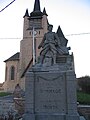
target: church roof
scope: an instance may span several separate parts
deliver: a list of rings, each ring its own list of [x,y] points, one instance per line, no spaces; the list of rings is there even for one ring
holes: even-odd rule
[[[29,17],[28,9],[27,8],[24,16],[25,18],[26,16]]]
[[[19,60],[20,53],[18,51],[17,53],[13,55],[9,58],[4,61],[4,62],[11,61]]]
[[[43,10],[43,15],[44,15],[48,16],[46,12],[45,6]]]
[[[25,76],[25,74],[30,67],[31,67],[33,60],[33,58],[32,58],[27,66],[21,76],[21,78]]]
[[[40,5],[40,1],[39,0],[35,0],[34,6],[34,10],[32,11],[41,11]]]
[[[30,18],[35,18],[42,17],[43,13],[41,11],[40,5],[40,1],[39,0],[35,0],[33,12],[30,13]]]

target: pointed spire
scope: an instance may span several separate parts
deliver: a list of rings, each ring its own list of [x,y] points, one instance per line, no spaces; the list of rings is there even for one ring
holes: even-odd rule
[[[40,1],[39,0],[35,0],[34,6],[34,10],[32,11],[40,11],[41,13],[40,5]]]
[[[28,9],[27,8],[24,16],[25,18],[26,16],[29,17]]]
[[[64,35],[60,27],[61,26],[58,26],[57,33],[59,37],[64,37]]]
[[[43,10],[43,15],[44,15],[48,16],[46,12],[45,6]]]
[[[33,12],[30,13],[30,18],[33,18],[42,17],[43,13],[41,12],[40,5],[40,1],[39,0],[35,0]]]

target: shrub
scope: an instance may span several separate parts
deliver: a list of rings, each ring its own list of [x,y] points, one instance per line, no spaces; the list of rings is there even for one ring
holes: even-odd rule
[[[80,104],[84,104],[87,105],[85,104],[90,105],[90,94],[85,93],[81,92],[78,91],[77,94],[77,100]]]
[[[81,77],[76,80],[78,80],[78,84],[79,88],[81,88],[82,91],[86,93],[90,93],[90,77],[88,76],[84,76],[86,77]]]

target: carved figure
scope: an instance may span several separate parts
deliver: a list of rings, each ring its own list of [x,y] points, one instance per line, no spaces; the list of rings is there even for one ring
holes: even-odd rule
[[[63,53],[63,54],[67,55],[65,54],[69,54],[69,50],[72,48],[68,47],[67,46],[68,40],[66,39],[59,25],[57,32],[57,36],[58,35],[60,42],[59,40],[61,47],[60,45],[60,49],[59,47],[58,50],[62,49]]]
[[[24,96],[24,93],[19,84],[18,83],[15,87],[15,89],[13,93],[15,99],[16,98],[20,98]]]
[[[53,64],[56,64],[56,56],[58,52],[60,56],[61,55],[62,55],[66,53],[65,49],[66,50],[67,49],[65,45],[63,48],[61,44],[60,41],[61,43],[59,36],[58,38],[58,34],[54,32],[52,32],[53,27],[54,26],[49,24],[48,28],[48,32],[46,33],[45,34],[42,41],[38,47],[39,50],[42,46],[42,49],[40,53],[40,63],[43,64],[44,59],[49,52],[49,56],[50,54],[53,60]]]

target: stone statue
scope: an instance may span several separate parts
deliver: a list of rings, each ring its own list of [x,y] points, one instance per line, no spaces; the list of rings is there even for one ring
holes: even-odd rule
[[[19,84],[18,83],[15,87],[15,89],[13,93],[15,99],[16,98],[20,98],[24,96],[24,92],[21,88]]]
[[[49,56],[51,56],[53,60],[53,64],[56,64],[56,57],[57,53],[61,55],[63,55],[65,52],[62,48],[60,41],[60,38],[59,38],[57,33],[53,32],[52,33],[53,25],[50,25],[49,23],[48,28],[48,32],[46,33],[45,34],[42,41],[38,47],[39,50],[42,46],[42,49],[40,53],[40,61],[42,65],[44,60],[44,59],[49,53]],[[65,46],[64,46],[65,48],[67,47]]]
[[[72,48],[68,47],[67,46],[68,40],[66,39],[60,27],[60,25],[57,30],[57,34],[59,38],[60,42],[59,40],[61,46],[59,47],[61,48],[57,48],[59,49],[57,50],[62,49],[63,53],[63,54],[67,55],[65,54],[69,54],[69,50]]]

